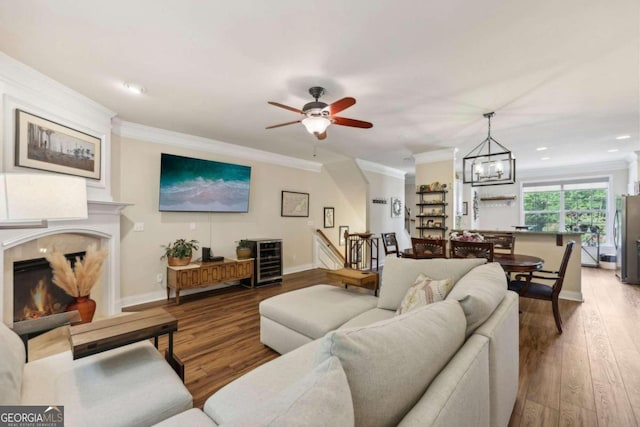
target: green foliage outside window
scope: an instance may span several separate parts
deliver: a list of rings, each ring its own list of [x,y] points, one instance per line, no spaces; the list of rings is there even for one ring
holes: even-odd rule
[[[525,217],[525,224],[533,226],[534,231],[557,231],[600,232],[600,243],[606,242],[607,218],[607,208],[608,190],[604,188],[590,188],[568,189],[555,185],[553,189],[538,191],[525,191],[523,199],[523,205]],[[596,244],[590,234],[583,234],[582,238],[584,243],[588,245]]]

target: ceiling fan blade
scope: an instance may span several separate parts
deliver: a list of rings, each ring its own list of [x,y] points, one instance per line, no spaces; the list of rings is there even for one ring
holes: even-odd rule
[[[302,114],[304,114],[304,112],[302,110],[292,107],[279,103],[270,101],[268,101],[268,105],[269,104],[285,109]]]
[[[326,131],[322,133],[315,133],[314,135],[316,136],[318,140],[322,140],[326,139],[327,136]]]
[[[286,122],[288,123],[283,123],[266,127],[265,129],[270,129],[285,126],[293,124],[299,123],[302,121],[300,120],[295,120],[297,121]]]
[[[330,110],[330,114],[333,115],[338,113],[352,106],[356,103],[355,99],[351,97],[345,97],[333,103],[329,106]]]
[[[335,124],[345,126],[355,127],[362,128],[369,128],[373,127],[373,123],[358,120],[341,117],[331,117],[331,121]]]

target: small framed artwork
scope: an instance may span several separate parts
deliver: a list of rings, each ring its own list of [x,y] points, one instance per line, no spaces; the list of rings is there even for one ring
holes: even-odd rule
[[[468,202],[464,201],[466,202],[462,202],[462,215],[468,215]]]
[[[400,199],[401,198],[393,197],[391,199],[391,216],[392,218],[399,217],[402,215],[402,203]]]
[[[324,207],[324,228],[333,228],[334,226],[334,208],[332,207]]]
[[[309,217],[309,193],[294,192],[288,191],[282,191],[281,198],[281,217]]]
[[[15,165],[23,167],[90,178],[98,180],[101,178],[101,139],[21,110],[16,109],[15,139]]]
[[[348,234],[349,230],[349,226],[346,226],[342,225],[344,226],[339,226],[339,244],[340,246],[344,246],[346,241],[346,239],[345,235]]]

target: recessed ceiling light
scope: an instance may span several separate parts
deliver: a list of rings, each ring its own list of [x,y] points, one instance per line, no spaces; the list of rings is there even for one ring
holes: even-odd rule
[[[549,149],[546,147],[540,147],[536,148],[536,151],[543,151]]]
[[[621,135],[614,138],[617,140],[622,140],[629,139],[630,137],[630,135]]]
[[[147,91],[144,87],[138,84],[132,83],[124,83],[123,86],[128,90],[131,92],[140,95]]]
[[[545,161],[550,159],[550,157],[543,157],[539,160],[541,160]]]
[[[617,152],[620,150],[616,149],[609,149],[608,152],[610,153]]]

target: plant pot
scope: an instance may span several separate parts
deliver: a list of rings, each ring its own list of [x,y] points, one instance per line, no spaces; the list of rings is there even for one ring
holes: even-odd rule
[[[237,248],[236,251],[237,259],[247,259],[251,257],[251,248]]]
[[[77,297],[76,296],[74,301],[67,305],[66,310],[67,312],[77,310],[82,320],[80,323],[90,323],[92,320],[95,313],[96,307],[96,302],[89,297],[91,296],[81,296]]]
[[[189,264],[191,260],[191,257],[178,258],[176,257],[169,257],[167,258],[168,262],[168,266],[185,266]]]

